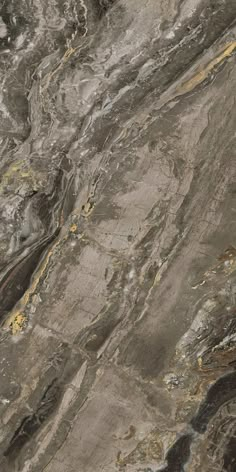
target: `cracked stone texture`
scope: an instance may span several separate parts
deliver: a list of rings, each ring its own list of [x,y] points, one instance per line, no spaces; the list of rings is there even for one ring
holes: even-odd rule
[[[0,462],[1,472],[194,472],[236,472],[236,230],[235,97],[236,75],[236,0],[81,0],[0,0],[0,322]]]

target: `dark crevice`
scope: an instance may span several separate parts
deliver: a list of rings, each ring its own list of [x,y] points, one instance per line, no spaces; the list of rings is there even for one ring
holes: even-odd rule
[[[236,470],[236,438],[235,436],[231,438],[230,439],[225,449],[224,458],[223,456],[224,462],[224,470],[228,472],[235,472]]]
[[[43,392],[40,399],[36,401],[36,405],[32,414],[25,416],[16,430],[4,451],[3,455],[10,464],[17,459],[25,445],[32,440],[44,423],[51,418],[56,411],[59,405],[66,387],[75,373],[84,361],[80,354],[71,350],[71,348],[68,343],[62,342],[53,356],[49,361],[49,367],[42,378],[39,383],[38,389],[42,388]],[[33,402],[33,397],[38,394],[36,389],[31,400]]]
[[[21,258],[21,254],[24,247],[18,250],[14,257],[15,262],[6,273],[0,283],[0,322],[4,322],[9,311],[11,311],[30,285],[31,277],[38,266],[44,254],[59,235],[62,224],[64,224],[72,210],[74,203],[75,195],[73,195],[73,177],[67,184],[63,183],[64,174],[61,168],[53,184],[53,189],[51,193],[47,195],[42,193],[35,192],[30,197],[32,200],[32,206],[34,206],[36,214],[44,228],[45,232],[49,233],[42,237],[29,248],[29,252],[25,257]],[[21,239],[19,233],[19,240],[22,246],[25,241]],[[64,190],[64,198],[60,196]],[[26,203],[30,200],[28,196]]]
[[[46,248],[48,248],[58,235],[60,230],[58,228],[51,237],[46,238],[42,241],[22,260],[17,264],[6,274],[1,283],[0,290],[0,319],[2,323],[5,319],[8,312],[12,310],[15,305],[18,301],[23,295],[27,289],[30,283],[31,277],[39,262]]]
[[[178,439],[173,446],[168,452],[166,456],[166,461],[168,465],[163,469],[162,468],[162,472],[184,472],[184,466],[188,460],[190,455],[190,448],[192,440],[192,435],[188,434],[186,434]]]
[[[190,423],[194,431],[199,434],[203,434],[206,430],[209,422],[212,418],[224,404],[235,398],[236,394],[236,372],[232,372],[217,380],[215,384],[208,391],[205,399],[202,403],[197,413]],[[168,465],[163,468],[161,472],[184,472],[184,467],[190,456],[190,447],[193,440],[193,434],[185,434],[177,440],[173,446],[168,452],[166,456],[166,461]],[[230,472],[236,472],[236,456],[235,452],[236,440],[233,435],[229,440],[226,447],[224,455],[224,470]]]
[[[208,424],[210,420],[217,412],[220,407],[227,402],[235,398],[236,394],[236,372],[234,371],[220,378],[208,391],[205,399],[202,403],[195,417],[192,419],[191,424],[194,430],[202,435],[206,430]]]
[[[12,438],[8,447],[4,452],[4,456],[10,459],[10,460],[14,460],[26,443],[31,439],[33,434],[35,434],[48,417],[52,414],[58,404],[61,397],[62,389],[61,384],[57,378],[54,378],[50,385],[47,388],[45,392],[40,401],[35,413],[24,418],[17,430],[15,432]]]

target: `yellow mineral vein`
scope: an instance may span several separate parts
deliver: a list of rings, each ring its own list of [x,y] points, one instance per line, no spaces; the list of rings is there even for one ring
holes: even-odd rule
[[[236,41],[234,41],[226,45],[221,53],[207,64],[206,67],[197,73],[192,77],[188,80],[186,81],[178,88],[178,92],[182,93],[186,93],[192,90],[206,79],[211,71],[225,59],[225,58],[230,57],[236,48]]]
[[[26,322],[26,316],[24,315],[24,311],[31,297],[35,292],[47,268],[51,258],[54,253],[56,248],[62,241],[65,237],[64,238],[57,240],[51,247],[42,261],[38,269],[33,277],[32,283],[16,306],[9,315],[9,316],[3,325],[5,327],[11,327],[12,331],[12,334],[16,334],[24,329],[25,323],[23,322],[24,318]]]
[[[51,72],[47,74],[46,75],[43,80],[44,84],[42,87],[42,91],[43,90],[47,89],[51,80],[54,76],[63,66],[68,60],[70,57],[70,56],[74,54],[74,53],[78,48],[79,47],[72,48],[74,47],[69,47],[71,48],[67,49],[60,61],[57,65],[55,69]]]
[[[19,333],[24,330],[27,324],[27,318],[25,314],[25,310],[30,300],[30,297],[35,293],[37,288],[45,273],[49,264],[50,260],[56,249],[61,243],[67,239],[70,233],[75,233],[78,228],[77,224],[73,223],[68,229],[66,235],[57,239],[54,243],[50,248],[44,257],[38,269],[32,278],[32,282],[21,299],[9,314],[8,318],[6,320],[3,324],[3,327],[8,328],[10,327],[13,335]],[[85,203],[86,217],[91,213],[94,205],[90,203]]]

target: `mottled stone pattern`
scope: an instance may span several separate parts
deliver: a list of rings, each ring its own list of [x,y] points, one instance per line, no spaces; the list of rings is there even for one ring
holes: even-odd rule
[[[8,472],[236,472],[236,145],[236,4],[235,0],[10,0],[0,0],[0,375],[0,471]]]

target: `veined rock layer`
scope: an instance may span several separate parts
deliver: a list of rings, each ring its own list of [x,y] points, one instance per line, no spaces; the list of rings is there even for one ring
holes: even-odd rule
[[[236,106],[236,0],[7,0],[0,0],[0,376],[0,472],[236,472]]]

